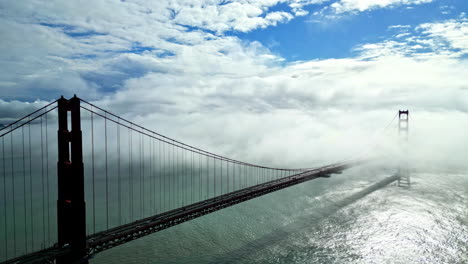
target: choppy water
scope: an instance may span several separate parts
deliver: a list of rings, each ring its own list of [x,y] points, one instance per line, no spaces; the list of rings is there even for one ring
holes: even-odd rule
[[[111,263],[468,263],[468,173],[413,173],[411,179],[413,184],[409,189],[397,187],[395,183],[380,188],[374,184],[390,175],[382,172],[353,169],[327,179],[318,179],[234,206],[101,253],[91,260],[92,264]]]

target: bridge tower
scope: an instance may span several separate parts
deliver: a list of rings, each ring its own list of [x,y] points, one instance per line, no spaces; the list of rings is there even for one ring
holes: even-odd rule
[[[58,246],[62,248],[69,248],[69,251],[64,255],[57,258],[56,264],[83,263],[87,263],[87,260],[83,259],[87,254],[86,243],[86,222],[85,211],[84,188],[84,171],[82,149],[82,138],[80,108],[80,99],[75,96],[69,100],[62,97],[58,101],[58,160],[57,165],[58,187],[57,216]],[[71,120],[68,120],[69,115]],[[71,127],[68,127],[70,122]]]
[[[398,128],[400,148],[400,153],[398,173],[400,177],[399,176],[398,182],[398,186],[403,187],[410,187],[411,183],[410,178],[409,166],[407,156],[408,158],[408,148],[409,126],[409,110],[399,110],[399,115],[398,113],[399,119]]]

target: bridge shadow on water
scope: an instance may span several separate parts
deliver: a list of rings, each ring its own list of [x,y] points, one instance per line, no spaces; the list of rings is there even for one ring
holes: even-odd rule
[[[252,241],[237,249],[217,257],[210,262],[211,264],[220,263],[237,263],[242,260],[244,260],[266,248],[272,244],[272,242],[277,243],[285,240],[291,236],[311,226],[311,224],[316,224],[328,217],[334,214],[341,209],[380,189],[397,180],[398,176],[394,175],[386,178],[350,196],[328,205],[322,208],[317,208],[314,212],[298,218],[292,223],[278,228],[270,233]]]

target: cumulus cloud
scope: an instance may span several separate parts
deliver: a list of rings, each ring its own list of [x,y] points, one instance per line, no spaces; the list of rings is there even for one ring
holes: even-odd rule
[[[69,83],[66,89],[80,91],[95,96],[105,93],[109,88],[93,78],[89,78],[89,72],[98,72],[111,75],[117,79],[124,79],[130,76],[144,74],[149,64],[153,65],[152,71],[165,71],[166,57],[174,56],[187,58],[202,53],[219,53],[221,56],[209,56],[214,59],[228,58],[237,52],[233,49],[241,50],[248,46],[246,55],[255,44],[241,44],[237,38],[222,36],[223,31],[231,30],[243,32],[275,25],[291,20],[294,16],[287,11],[269,11],[269,8],[283,1],[241,1],[237,2],[215,1],[127,1],[123,2],[109,1],[68,2],[58,1],[24,1],[1,4],[2,14],[0,18],[3,40],[0,45],[0,62],[3,70],[0,74],[2,90],[13,96],[7,98],[28,100],[43,95],[56,94],[63,83]],[[136,70],[129,67],[113,66],[118,62],[129,60],[134,63],[138,55],[142,62]],[[264,60],[275,60],[274,56],[261,52]],[[44,83],[47,89],[40,85],[31,91],[31,83]],[[114,82],[112,86],[119,87],[122,82]],[[229,56],[224,55],[229,51]]]
[[[460,19],[434,23],[424,23],[417,28],[422,31],[422,33],[427,35],[436,42],[440,43],[439,46],[445,45],[453,49],[458,49],[465,55],[468,51],[468,19],[464,18]]]
[[[257,28],[264,28],[268,26],[274,26],[280,22],[285,22],[292,19],[293,15],[287,12],[282,11],[268,12],[267,7],[277,4],[279,1],[254,1],[250,2],[231,2],[220,6],[216,4],[208,5],[203,4],[180,8],[180,10],[175,11],[174,18],[175,23],[201,28],[213,31],[219,33],[230,30],[234,30],[243,32],[247,32]]]
[[[427,3],[432,2],[432,0],[341,0],[334,3],[330,7],[337,13],[341,13],[358,11],[360,12],[372,9],[380,8],[391,7],[399,5],[415,5]]]

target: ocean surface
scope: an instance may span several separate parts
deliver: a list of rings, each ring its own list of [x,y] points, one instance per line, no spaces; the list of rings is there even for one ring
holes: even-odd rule
[[[380,183],[394,172],[372,169],[354,168],[327,179],[317,179],[248,201],[199,218],[100,253],[89,261],[93,264],[116,263],[306,263],[468,263],[468,172],[411,172],[411,188],[398,187],[395,182],[382,187]]]

